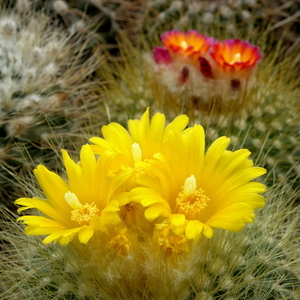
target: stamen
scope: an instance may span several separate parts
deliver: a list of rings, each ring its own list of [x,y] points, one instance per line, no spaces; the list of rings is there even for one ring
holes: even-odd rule
[[[233,64],[237,62],[240,62],[241,60],[241,54],[240,53],[236,53],[234,56],[232,61],[228,63],[232,65]]]
[[[71,220],[78,222],[79,226],[85,225],[89,225],[89,223],[93,216],[99,212],[99,210],[95,204],[94,203],[82,205],[75,194],[68,191],[65,195],[64,197],[66,201],[71,207],[73,209],[71,212]]]
[[[200,215],[203,209],[207,206],[207,202],[211,200],[206,196],[204,192],[201,188],[196,189],[196,180],[194,174],[186,179],[185,184],[183,188],[183,191],[179,193],[176,200],[175,213],[181,214],[185,214],[186,219],[191,220],[196,220],[200,218]]]
[[[83,205],[81,209],[76,209],[71,212],[71,220],[78,222],[79,225],[81,226],[85,225],[89,225],[90,221],[94,215],[95,215],[100,211],[94,203],[88,204],[88,203],[84,205]]]

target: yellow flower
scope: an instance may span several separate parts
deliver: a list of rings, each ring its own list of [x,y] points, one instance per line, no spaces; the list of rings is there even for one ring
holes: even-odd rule
[[[179,116],[166,126],[166,120],[165,115],[157,112],[150,120],[149,113],[149,107],[142,116],[140,120],[136,119],[128,121],[128,131],[118,123],[112,123],[102,127],[102,133],[104,138],[97,137],[93,137],[89,140],[96,145],[91,145],[95,154],[102,155],[103,151],[109,150],[122,156],[123,160],[115,169],[110,171],[114,174],[118,174],[123,169],[131,170],[131,177],[119,190],[127,192],[139,185],[139,178],[145,171],[147,167],[151,169],[151,165],[155,160],[155,156],[161,152],[164,144],[167,141],[169,132],[182,132],[188,123],[188,117],[184,115]],[[139,218],[132,211],[127,209],[130,207],[140,209],[129,203],[129,198],[119,200],[119,204],[122,208],[120,213],[122,221],[128,226]]]
[[[128,131],[118,123],[111,123],[108,125],[102,127],[102,133],[104,138],[93,137],[89,140],[96,145],[91,146],[95,153],[101,155],[104,151],[108,149],[117,153],[124,155],[126,160],[127,166],[133,167],[135,163],[138,163],[143,161],[152,159],[155,154],[161,152],[162,147],[167,139],[168,134],[172,131],[181,132],[188,125],[188,118],[184,115],[179,116],[166,126],[165,116],[160,113],[155,114],[151,120],[149,117],[149,109],[147,109],[140,120],[129,120],[128,125],[129,131]]]
[[[127,230],[128,229],[124,228],[118,232],[118,234],[111,238],[111,239],[108,243],[108,244],[110,248],[115,250],[116,254],[121,257],[124,258],[128,255],[130,247],[130,241],[126,235]]]
[[[27,235],[48,235],[43,242],[47,244],[53,241],[58,242],[63,245],[67,245],[77,233],[80,243],[87,243],[93,235],[96,230],[107,231],[107,225],[119,224],[120,220],[118,215],[119,207],[116,198],[121,199],[128,196],[125,193],[113,195],[117,188],[125,182],[131,173],[125,171],[111,178],[108,175],[111,166],[119,158],[108,151],[104,152],[97,160],[89,145],[83,145],[80,154],[81,161],[77,164],[71,159],[66,151],[62,150],[63,159],[68,177],[68,183],[56,174],[50,171],[41,164],[34,171],[36,177],[47,199],[36,198],[21,198],[15,201],[15,204],[24,206],[18,209],[18,212],[29,209],[34,208],[38,210],[46,216],[36,216],[28,215],[18,218],[27,225],[25,231]]]
[[[242,229],[245,223],[254,222],[254,209],[264,206],[264,197],[258,194],[265,191],[265,186],[260,183],[250,181],[266,173],[265,169],[253,166],[252,160],[248,159],[250,152],[244,148],[233,152],[226,149],[231,139],[225,137],[220,137],[205,151],[205,137],[203,128],[198,124],[193,127],[187,129],[180,133],[175,131],[170,132],[160,154],[156,155],[157,159],[146,172],[150,175],[140,177],[139,184],[144,186],[134,188],[130,193],[131,201],[139,202],[146,208],[145,217],[150,221],[154,221],[158,224],[169,224],[176,235],[184,234],[188,240],[197,240],[202,233],[208,238],[212,237],[214,227],[236,232]]]

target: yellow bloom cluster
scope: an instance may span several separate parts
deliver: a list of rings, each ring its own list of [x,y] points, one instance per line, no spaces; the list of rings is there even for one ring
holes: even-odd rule
[[[226,137],[220,137],[205,151],[205,136],[203,128],[199,125],[187,128],[188,116],[180,115],[167,125],[164,114],[157,113],[150,120],[148,108],[140,120],[128,120],[128,131],[115,122],[102,128],[103,138],[95,137],[89,139],[93,145],[84,145],[80,152],[80,160],[77,164],[70,158],[66,151],[62,150],[64,163],[69,181],[66,181],[40,164],[35,171],[36,177],[44,193],[46,200],[39,198],[20,198],[15,203],[22,206],[18,212],[34,207],[46,216],[25,215],[19,218],[27,225],[26,233],[30,235],[47,235],[43,243],[57,242],[66,246],[77,233],[80,243],[87,243],[91,240],[97,238],[94,233],[99,231],[110,237],[108,248],[115,250],[119,256],[126,256],[130,251],[131,244],[130,236],[142,236],[152,240],[163,253],[171,253],[188,252],[190,241],[196,242],[202,234],[209,239],[213,236],[213,228],[219,228],[235,232],[241,230],[245,224],[254,221],[254,210],[265,205],[265,199],[260,195],[266,188],[262,183],[251,181],[267,172],[262,168],[253,166],[253,162],[248,157],[251,153],[245,149],[234,151],[227,150],[230,139]],[[119,233],[113,236],[112,232]]]

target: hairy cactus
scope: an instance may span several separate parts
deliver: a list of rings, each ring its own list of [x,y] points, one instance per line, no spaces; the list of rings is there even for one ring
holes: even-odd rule
[[[218,32],[222,31],[231,36],[235,36],[242,28],[246,30],[255,37],[262,29],[266,28],[276,41],[282,39],[282,32],[285,31],[284,40],[286,45],[292,45],[297,46],[297,28],[299,24],[299,2],[296,0],[287,2],[282,0],[269,1],[261,0],[230,0],[198,1],[178,0],[174,1],[162,0],[149,0],[145,16],[144,23],[148,29],[149,34],[155,34],[157,30],[164,31],[174,28],[179,28],[188,29],[192,28],[199,29],[199,26],[203,30],[213,27]]]
[[[180,300],[211,299],[224,300],[253,299],[257,300],[270,299],[276,300],[283,299],[297,300],[300,296],[299,253],[297,249],[299,242],[299,219],[298,208],[294,207],[294,202],[297,196],[285,179],[265,193],[268,205],[258,213],[255,224],[249,224],[240,233],[230,233],[222,230],[216,231],[213,239],[202,239],[187,256],[180,257],[175,266],[154,251],[154,245],[140,249],[139,256],[118,257],[114,252],[104,251],[97,243],[87,244],[70,243],[67,247],[56,244],[42,245],[41,239],[24,235],[22,226],[12,221],[14,216],[2,209],[0,239],[2,243],[1,250],[0,299],[17,299],[36,300],[57,299],[63,300],[70,299],[112,299],[151,300],[176,299]],[[107,240],[103,236],[98,242],[104,246]],[[138,261],[144,255],[148,257],[146,261]]]
[[[74,239],[68,245],[46,242],[37,237],[25,235],[23,225],[14,221],[17,216],[1,207],[0,255],[1,259],[0,286],[0,299],[57,299],[64,300],[121,299],[226,300],[251,299],[259,300],[300,299],[299,252],[297,248],[299,243],[299,167],[300,149],[298,96],[299,92],[299,79],[295,74],[299,60],[296,43],[292,45],[286,56],[286,48],[279,43],[272,49],[269,32],[264,30],[261,37],[241,26],[236,32],[218,29],[230,27],[228,6],[238,8],[241,2],[249,13],[254,13],[257,1],[226,1],[220,16],[218,7],[212,8],[211,13],[219,16],[218,21],[209,26],[201,23],[202,14],[193,14],[209,4],[205,1],[172,1],[147,1],[150,12],[146,18],[147,34],[142,36],[143,46],[132,45],[126,38],[120,45],[122,62],[117,64],[113,56],[106,56],[108,63],[97,70],[97,74],[108,83],[92,91],[104,96],[109,118],[124,124],[129,117],[137,117],[149,106],[155,111],[163,111],[169,120],[183,112],[187,114],[193,124],[201,124],[205,129],[208,143],[222,135],[230,136],[234,149],[249,148],[256,163],[269,169],[265,184],[270,187],[264,195],[267,201],[266,206],[258,212],[254,224],[247,224],[242,231],[234,233],[216,229],[211,239],[202,238],[192,245],[190,253],[177,255],[174,263],[157,249],[157,244],[150,241],[144,235],[126,235],[122,230],[112,237],[98,231],[87,243]],[[15,57],[26,55],[26,70],[34,70],[36,75],[29,85],[24,85],[25,73],[19,72],[4,73],[2,86],[1,104],[1,130],[4,134],[3,143],[5,151],[0,156],[6,186],[15,180],[14,187],[24,191],[32,199],[24,198],[18,200],[19,205],[28,206],[20,210],[35,207],[34,203],[54,217],[44,218],[42,226],[36,222],[27,225],[27,234],[51,234],[52,229],[64,241],[64,237],[73,237],[79,227],[72,228],[79,213],[83,218],[79,226],[84,231],[95,213],[88,210],[95,208],[95,203],[83,205],[71,191],[65,193],[66,209],[55,211],[49,201],[34,197],[44,197],[28,176],[24,178],[14,175],[27,166],[23,159],[27,154],[36,166],[35,157],[53,169],[57,160],[45,145],[49,145],[55,150],[69,144],[69,137],[77,136],[72,145],[77,150],[77,142],[83,142],[78,133],[86,120],[81,104],[84,91],[78,89],[86,70],[74,55],[73,39],[68,39],[61,31],[58,36],[47,26],[35,31],[36,27],[31,25],[39,15],[29,19],[12,18],[18,29],[9,38],[26,31],[38,35],[37,43],[26,43],[33,50],[24,52],[21,47],[11,47],[22,40],[19,36],[9,44],[6,23],[0,19],[1,34]],[[199,99],[215,100],[205,93],[197,98],[191,96],[192,87],[181,86],[179,93],[174,93],[168,80],[162,80],[155,72],[156,63],[152,51],[155,46],[162,46],[156,37],[164,33],[165,21],[174,24],[185,16],[185,23],[181,21],[177,28],[183,30],[196,24],[196,29],[215,38],[240,38],[251,37],[251,43],[259,46],[264,55],[253,78],[251,88],[245,93],[238,89],[238,97],[245,105],[222,109],[223,100],[228,100],[226,93],[218,96],[218,110],[214,110],[214,105],[204,108]],[[37,47],[44,51],[53,41],[70,41],[70,48],[65,46],[51,56],[52,65],[61,67],[50,80],[46,80],[49,70],[45,71],[49,63],[35,65],[34,57],[27,56]],[[77,16],[70,7],[84,9],[95,5],[96,1],[81,1],[57,1],[46,2],[54,9],[65,13],[59,13],[66,23]],[[144,222],[136,223],[121,215],[127,213],[140,221],[145,215],[129,204],[118,213],[128,228],[138,225],[138,230],[144,230]],[[65,153],[66,166],[73,171],[73,181],[79,176],[91,179],[91,173],[77,171],[85,166],[90,167],[96,160],[81,159],[83,163],[73,164]],[[125,170],[124,157],[114,156],[122,162],[121,170],[114,169],[103,176],[103,168],[97,168],[97,172],[106,184]],[[134,143],[131,148],[134,161],[143,173],[140,144]],[[66,218],[71,218],[71,228],[46,228],[47,221],[65,225]],[[11,59],[9,55],[2,55],[9,70],[15,70],[18,59]],[[112,129],[110,137],[106,130],[107,142],[100,144],[108,147],[118,136]],[[165,11],[163,22],[150,28],[149,24]],[[189,80],[188,76],[179,72],[174,75],[183,85]],[[126,184],[116,187],[119,194],[133,185],[129,178]],[[122,247],[127,249],[130,242],[133,250],[126,256],[119,253]],[[279,8],[293,12],[293,5]],[[16,1],[16,5],[25,5],[30,1]],[[114,231],[112,222],[107,228],[107,232]],[[39,97],[36,101],[27,98],[32,95]],[[44,185],[51,189],[51,183],[45,180]],[[156,184],[155,180],[149,180],[146,184]],[[250,23],[250,29],[256,28],[254,22]],[[143,182],[145,176],[135,177]],[[25,149],[21,158],[19,149]],[[103,155],[105,161],[110,150]],[[116,161],[112,160],[111,165],[115,168]],[[44,173],[40,170],[40,183]],[[33,215],[37,222],[41,216]],[[74,75],[74,69],[81,71]],[[212,84],[206,90],[214,89]],[[120,204],[125,199],[119,197]]]
[[[1,11],[0,18],[0,146],[0,198],[4,200],[10,192],[14,192],[14,185],[13,174],[26,172],[32,165],[36,165],[39,159],[54,169],[57,162],[54,153],[53,148],[64,145],[69,148],[76,141],[71,142],[72,137],[79,135],[92,117],[92,94],[87,96],[87,89],[91,91],[93,85],[88,79],[96,65],[96,57],[84,61],[84,44],[80,44],[80,35],[73,39],[65,34],[55,25],[49,25],[47,17],[43,14],[30,11],[26,13],[20,13],[9,9]],[[85,112],[90,106],[90,116]]]
[[[252,43],[260,46],[261,51],[264,55],[259,64],[249,90],[233,89],[228,95],[222,86],[212,79],[199,76],[193,81],[187,77],[185,82],[181,80],[184,69],[171,68],[169,63],[159,65],[155,60],[153,50],[146,46],[146,50],[131,46],[125,42],[121,46],[124,63],[102,68],[99,73],[113,83],[105,93],[117,109],[111,112],[112,119],[125,120],[128,114],[134,116],[149,105],[157,110],[162,111],[171,118],[182,112],[187,114],[193,121],[201,124],[206,128],[208,137],[213,139],[221,135],[226,135],[232,138],[233,144],[238,147],[242,146],[248,148],[258,160],[264,161],[266,167],[276,171],[276,176],[283,176],[288,170],[292,178],[299,177],[300,140],[298,95],[299,91],[299,78],[295,76],[299,62],[297,49],[284,58],[282,54],[283,50],[278,42],[276,49],[271,49],[267,43],[267,38],[258,38]],[[193,93],[199,86],[203,87],[202,93],[195,97]],[[190,66],[193,72],[202,73],[194,66]],[[234,104],[230,107],[225,106],[227,102]],[[162,42],[157,42],[154,46],[161,46]],[[221,96],[214,95],[217,92],[221,92]],[[183,59],[179,61],[184,66]],[[157,66],[162,71],[156,71]],[[120,79],[114,81],[114,76]],[[234,105],[239,102],[244,105]],[[243,37],[242,30],[239,37]],[[221,36],[214,36],[215,39]],[[243,77],[238,77],[240,81]]]
[[[89,42],[89,46],[98,46],[100,42],[108,49],[116,49],[116,37],[122,32],[126,32],[128,36],[132,36],[133,31],[136,35],[137,29],[136,31],[137,24],[145,6],[142,1],[136,1],[126,0],[122,1],[114,0],[90,0],[86,1],[80,0],[44,0],[40,1],[24,0],[18,0],[15,7],[22,7],[26,1],[27,10],[34,6],[34,8],[43,11],[52,18],[59,21],[60,24],[72,34],[77,32],[84,31],[90,36]]]

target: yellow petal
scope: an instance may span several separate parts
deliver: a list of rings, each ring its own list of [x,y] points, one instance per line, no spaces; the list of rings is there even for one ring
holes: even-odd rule
[[[210,238],[213,236],[213,228],[206,224],[204,224],[203,229],[203,234],[205,237]]]
[[[107,205],[102,211],[103,212],[115,212],[120,210],[119,207],[119,205],[117,201],[115,200],[111,200],[113,201],[110,201]]]
[[[205,155],[204,161],[203,174],[204,177],[211,177],[211,176],[214,171],[220,157],[223,153],[227,147],[230,141],[230,139],[224,136],[223,136],[214,141],[210,147],[208,149]]]
[[[79,231],[78,236],[78,238],[81,243],[87,244],[89,240],[90,240],[94,233],[94,230],[88,227],[84,228],[83,228]]]
[[[27,226],[25,229],[25,233],[28,235],[47,235],[52,234],[56,232],[60,231],[63,229],[60,227],[37,227]]]
[[[105,126],[102,127],[102,132],[105,139],[110,145],[112,149],[118,153],[121,153],[125,155],[128,159],[132,158],[131,150],[131,146],[134,142],[134,141],[126,129],[120,125],[116,123],[110,123],[109,125]]]
[[[144,187],[139,187],[132,189],[130,192],[130,201],[138,203],[140,203],[149,197],[150,198],[157,198],[157,201],[155,202],[161,202],[161,198],[162,199],[158,193],[152,189]]]
[[[96,145],[91,145],[91,148],[95,154],[101,155],[104,151],[109,150],[114,150],[114,149],[110,144],[109,142],[102,138],[98,137],[93,137],[88,140],[92,143]]]
[[[80,201],[84,200],[84,192],[81,187],[82,185],[82,168],[72,160],[66,150],[61,150],[65,167],[67,172],[68,178],[69,184],[70,182],[70,186],[68,189],[65,193],[69,191],[73,192],[80,200]]]
[[[229,206],[219,211],[212,216],[206,223],[208,225],[213,226],[211,227],[222,228],[231,231],[236,232],[240,230],[244,227],[244,223],[243,218],[246,217],[252,216],[253,212],[253,208],[249,205],[244,203],[237,203]]]
[[[188,125],[189,119],[186,115],[179,115],[181,116],[177,116],[171,123],[166,126],[164,134],[164,142],[170,130],[180,132],[182,132],[186,127]]]
[[[58,227],[62,227],[60,224],[55,221],[42,216],[22,216],[18,218],[17,221],[25,221],[23,222],[27,225],[38,227],[53,227],[57,226]]]
[[[54,241],[58,241],[59,238],[61,238],[64,232],[65,231],[59,231],[57,232],[56,232],[52,234],[51,234],[44,239],[43,242],[45,244],[49,244],[49,243]]]
[[[166,119],[164,115],[160,113],[156,113],[153,117],[151,121],[150,127],[151,141],[151,147],[152,147],[157,150],[153,151],[156,152],[160,151],[160,149],[159,149],[162,142],[163,134],[165,129],[165,125]]]
[[[185,216],[182,214],[171,214],[169,217],[171,225],[178,227],[179,227],[183,225],[184,225],[185,221]]]
[[[197,220],[190,220],[187,225],[186,230],[186,238],[189,239],[193,239],[198,238],[202,231],[203,227],[203,223]]]
[[[61,213],[69,210],[68,204],[64,200],[64,196],[66,192],[70,189],[66,182],[60,177],[56,174],[50,171],[45,167],[43,165],[39,165],[34,171],[36,177],[47,199],[53,207]]]
[[[95,169],[96,165],[96,158],[90,146],[91,145],[83,145],[80,152],[80,161],[82,169],[82,187],[84,184],[84,188],[85,186],[87,192],[90,193],[90,191],[93,195],[93,191],[90,190],[93,189],[93,182],[95,181],[94,176]]]
[[[240,171],[234,174],[227,179],[217,190],[218,193],[221,194],[225,195],[232,190],[233,190],[246,184],[250,181],[266,173],[266,171],[264,168],[256,167],[251,167],[253,168],[248,168]]]
[[[155,205],[155,204],[149,208],[148,207],[145,211],[145,217],[148,221],[152,221],[158,217],[159,216],[168,217],[170,215],[170,211],[166,208],[161,205]]]

